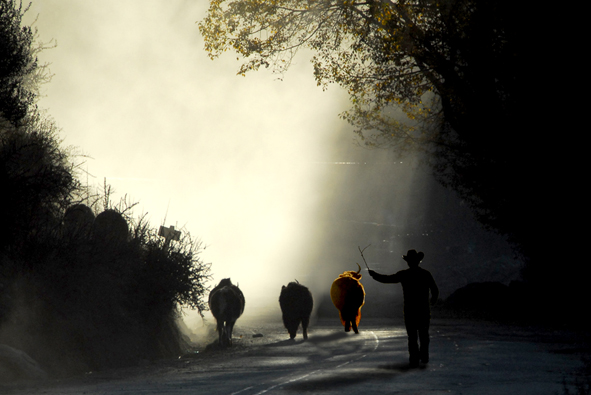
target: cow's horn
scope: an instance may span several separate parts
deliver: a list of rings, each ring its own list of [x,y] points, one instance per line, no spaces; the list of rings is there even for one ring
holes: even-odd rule
[[[361,269],[360,265],[356,262],[357,266],[358,264],[359,270],[355,273],[360,273]]]

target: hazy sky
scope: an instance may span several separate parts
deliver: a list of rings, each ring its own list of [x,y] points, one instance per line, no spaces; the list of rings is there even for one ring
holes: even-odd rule
[[[36,0],[27,14],[26,23],[35,19],[41,41],[55,40],[58,47],[42,52],[40,62],[50,62],[54,80],[42,89],[45,96],[40,102],[61,129],[65,145],[71,145],[90,157],[85,166],[90,174],[89,185],[102,185],[104,178],[116,190],[115,199],[125,194],[139,203],[136,213],[146,212],[154,228],[162,224],[185,228],[209,247],[201,254],[204,261],[212,263],[214,283],[227,276],[240,284],[247,298],[247,308],[267,303],[278,309],[277,299],[281,284],[311,276],[306,262],[319,236],[315,221],[330,202],[325,193],[337,183],[331,174],[332,162],[357,160],[351,156],[353,135],[348,127],[337,115],[348,107],[347,99],[337,85],[324,92],[315,83],[308,57],[300,56],[281,82],[271,72],[262,71],[243,77],[235,76],[239,64],[231,52],[216,61],[208,60],[196,22],[204,17],[208,2],[176,0],[91,1],[75,0]],[[356,255],[350,264],[344,263],[343,271],[355,268]],[[270,289],[270,294],[255,292],[260,287]]]

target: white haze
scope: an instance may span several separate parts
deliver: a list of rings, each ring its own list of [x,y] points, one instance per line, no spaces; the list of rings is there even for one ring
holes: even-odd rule
[[[205,16],[207,1],[128,1],[39,0],[34,2],[25,19],[29,23],[35,18],[41,41],[57,40],[57,47],[43,52],[39,61],[51,63],[53,81],[43,88],[44,97],[40,102],[62,130],[65,145],[75,146],[90,157],[86,162],[90,185],[102,185],[103,179],[115,189],[115,200],[126,194],[130,200],[139,202],[137,213],[146,212],[154,228],[160,225],[183,227],[207,246],[202,255],[203,261],[212,263],[213,285],[226,276],[239,284],[247,299],[245,316],[267,309],[277,313],[280,286],[296,279],[313,283],[313,292],[324,292],[330,285],[316,284],[314,272],[324,264],[315,260],[315,251],[330,247],[319,245],[327,229],[319,225],[325,211],[338,197],[330,194],[343,188],[332,172],[334,162],[355,161],[351,156],[353,133],[337,115],[349,106],[345,94],[336,85],[324,92],[315,83],[308,57],[300,56],[281,82],[271,72],[261,71],[241,78],[235,75],[238,65],[234,55],[230,53],[215,61],[208,60],[196,23]],[[351,260],[326,276],[333,278],[343,270],[356,269],[357,245],[352,245]],[[188,320],[192,326],[198,322],[192,314]]]

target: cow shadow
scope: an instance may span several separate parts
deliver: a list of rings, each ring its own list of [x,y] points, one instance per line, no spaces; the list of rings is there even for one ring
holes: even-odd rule
[[[304,392],[312,393],[324,391],[333,391],[337,388],[344,389],[349,386],[361,384],[365,382],[372,382],[381,381],[391,383],[392,376],[396,377],[410,371],[425,369],[425,365],[415,368],[411,368],[408,363],[403,361],[390,364],[380,365],[373,368],[353,372],[349,371],[344,372],[336,371],[331,371],[330,374],[309,377],[305,380],[301,380],[289,383],[281,387],[287,392],[301,393]]]
[[[228,345],[220,344],[219,339],[212,340],[211,342],[206,344],[203,351],[225,351],[229,352],[231,350],[236,350],[236,349],[244,347],[239,341],[240,339],[235,338],[233,339],[234,343],[232,345]]]
[[[216,339],[206,345],[204,350],[207,351],[222,350],[225,348],[220,344],[218,339]]]
[[[303,337],[292,339],[288,339],[280,341],[273,343],[267,344],[266,347],[274,347],[293,346],[306,343],[310,343],[314,344],[325,343],[339,340],[347,337],[349,334],[342,332],[335,332],[324,335],[308,335],[308,339],[303,339]]]
[[[311,336],[309,335],[308,339],[307,341],[311,343],[319,343],[330,342],[340,340],[346,338],[352,334],[342,331],[334,331],[336,332],[329,333],[325,335]]]
[[[303,343],[307,340],[301,339],[287,339],[285,340],[280,341],[273,343],[271,343],[264,346],[266,347],[279,347],[292,346]]]
[[[281,388],[287,392],[300,393],[315,393],[325,391],[333,392],[339,390],[345,390],[350,386],[357,385],[368,382],[384,381],[392,379],[391,373],[377,370],[373,371],[365,371],[351,372],[350,371],[344,372],[334,371],[330,374],[318,376],[313,376],[306,379],[288,383]]]

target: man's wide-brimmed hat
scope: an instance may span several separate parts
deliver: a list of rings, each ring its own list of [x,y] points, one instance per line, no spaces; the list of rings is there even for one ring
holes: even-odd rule
[[[418,252],[417,254],[417,251],[413,249],[409,250],[408,249],[407,255],[402,256],[405,261],[410,262],[421,262],[424,257],[424,253],[422,252]]]

